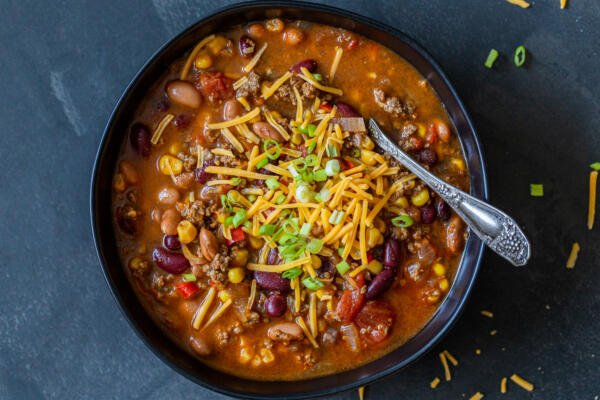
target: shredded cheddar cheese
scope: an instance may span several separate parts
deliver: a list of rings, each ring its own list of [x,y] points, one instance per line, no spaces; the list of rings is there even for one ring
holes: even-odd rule
[[[262,179],[262,180],[270,178],[272,176],[263,174],[257,173],[235,168],[215,166],[209,166],[204,169],[208,173],[225,175],[243,177],[243,178],[259,180]]]
[[[291,78],[292,74],[289,70],[286,73],[279,78],[269,87],[265,87],[265,88],[262,93],[262,96],[265,100],[272,96],[287,80]]]
[[[180,80],[185,80],[188,75],[192,65],[197,55],[204,46],[210,42],[215,38],[214,33],[205,38],[200,41],[194,48],[189,55],[181,71],[180,76]]]
[[[304,67],[301,68],[302,74],[296,75],[312,85],[318,89],[322,91],[334,94],[339,96],[343,95],[343,91],[337,88],[325,86],[316,81],[310,72]]]
[[[531,4],[524,0],[505,0],[509,3],[518,6],[522,8],[529,8]]]
[[[159,123],[153,134],[151,138],[151,144],[156,145],[160,139],[167,125],[174,119],[174,115],[172,114],[168,114],[163,117],[163,118]]]
[[[439,353],[439,357],[443,367],[444,371],[445,380],[448,381],[452,380],[451,379],[451,375],[449,367],[447,361],[445,353],[441,352],[443,353]]]
[[[233,119],[221,122],[211,124],[207,124],[207,129],[213,129],[217,130],[219,129],[232,127],[249,121],[253,119],[260,114],[260,108],[256,107],[251,111],[244,115]]]
[[[341,58],[343,54],[343,50],[341,47],[337,46],[336,45],[334,58],[329,72],[329,81],[333,81],[334,77],[339,65]]]
[[[576,241],[572,246],[566,265],[566,268],[570,269],[574,269],[577,260],[578,254],[580,250],[580,246]]]
[[[588,208],[588,215],[587,224],[588,230],[592,230],[595,218],[596,204],[597,181],[598,177],[598,171],[591,171],[589,178],[589,185]]]
[[[258,50],[250,61],[243,67],[243,71],[247,73],[248,73],[253,70],[254,67],[256,66],[260,59],[262,55],[265,51],[267,47],[267,42],[265,42],[262,47]]]
[[[533,391],[534,387],[535,386],[531,383],[527,381],[518,375],[517,374],[513,374],[510,378],[513,382],[525,390],[529,392]]]

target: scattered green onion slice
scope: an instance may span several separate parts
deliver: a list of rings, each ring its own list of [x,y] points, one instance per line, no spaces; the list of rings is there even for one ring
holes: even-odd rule
[[[309,277],[302,280],[302,284],[307,288],[314,291],[324,287],[324,285],[321,281],[316,278],[310,277]]]
[[[600,162],[595,162],[591,164],[590,167],[595,170],[598,171],[600,170]]]
[[[530,184],[530,195],[533,197],[543,197],[544,193],[544,191],[543,184]]]
[[[187,274],[183,274],[183,280],[186,282],[195,282],[197,279],[195,275],[191,273]]]
[[[312,74],[314,79],[318,81],[322,81],[323,78],[321,74],[319,73],[314,73]]]
[[[230,202],[230,201],[226,195],[221,195],[221,202],[223,209],[227,212],[231,212],[232,210],[232,206]]]
[[[284,246],[278,246],[279,255],[283,258],[285,262],[289,262],[296,259],[304,253],[306,247],[306,243],[302,241],[297,241],[297,242]]]
[[[340,171],[340,165],[338,160],[330,160],[326,162],[325,171],[328,176],[333,176],[337,175]]]
[[[313,173],[308,171],[304,171],[301,175],[301,181],[302,181],[309,184],[313,183],[314,179],[314,177]]]
[[[344,260],[342,261],[336,265],[336,268],[340,274],[340,275],[344,275],[350,268],[350,266],[347,261]]]
[[[295,190],[295,196],[298,201],[302,203],[308,203],[312,200],[314,199],[315,194],[308,186],[304,184],[300,184]]]
[[[233,216],[230,216],[226,218],[224,223],[225,227],[229,227],[233,225]]]
[[[275,201],[275,203],[279,205],[283,203],[285,201],[286,197],[286,196],[282,194],[281,193]]]
[[[263,148],[266,153],[267,153],[267,157],[272,160],[278,159],[281,154],[281,146],[275,140],[271,139],[267,139],[263,144]]]
[[[341,223],[345,214],[343,211],[335,210],[334,210],[329,219],[329,223],[336,225]]]
[[[281,223],[281,228],[285,233],[289,233],[295,235],[299,234],[298,221],[296,218],[289,218],[291,219],[284,220],[282,224]]]
[[[308,155],[307,155],[304,160],[306,164],[308,167],[312,167],[317,165],[318,159],[316,155],[312,154]]]
[[[338,247],[338,254],[341,258],[342,256],[344,251],[344,247],[340,247],[339,249]]]
[[[259,235],[265,235],[270,236],[274,234],[275,232],[276,226],[272,224],[267,224],[259,227]]]
[[[325,188],[322,188],[320,192],[315,195],[315,200],[320,203],[325,202],[327,202],[331,197],[331,195],[329,189]]]
[[[413,225],[414,221],[410,216],[406,215],[397,215],[399,216],[393,218],[391,221],[394,226],[401,228],[405,228],[409,227]]]
[[[248,220],[243,223],[245,224],[243,224],[246,229],[252,229],[253,224],[252,223],[252,222]]]
[[[280,183],[278,182],[278,178],[272,177],[274,178],[269,178],[265,180],[265,183],[269,189],[274,190],[280,187]]]
[[[489,53],[486,60],[484,65],[488,68],[492,68],[495,62],[499,56],[499,52],[495,49],[492,48]]]
[[[297,171],[292,163],[288,166],[288,170],[295,179],[298,175],[299,177],[299,172]]]
[[[302,269],[299,267],[295,267],[293,268],[283,272],[282,275],[283,278],[288,279],[290,280],[299,276],[302,274]]]
[[[332,144],[327,144],[326,147],[326,153],[328,157],[339,157],[339,152],[338,147]]]
[[[283,233],[278,239],[278,243],[281,245],[288,245],[296,242],[297,240],[297,236],[293,234],[287,233]]]
[[[242,179],[238,177],[232,177],[230,180],[232,186],[238,186],[242,183]]]
[[[316,146],[316,140],[314,140],[308,145],[307,149],[307,153],[310,154],[313,152]]]
[[[308,132],[308,131],[307,127],[303,127],[302,125],[298,125],[297,127],[296,125],[296,128],[299,132],[303,134],[307,134]]]
[[[301,228],[299,234],[302,236],[307,237],[310,233],[312,229],[312,224],[308,223],[304,223]]]
[[[260,169],[264,167],[268,164],[269,160],[268,158],[265,158],[256,163],[256,168],[259,169]]]
[[[250,194],[252,195],[247,195],[246,197],[249,202],[254,203],[256,201],[257,197],[258,196],[254,195]]]
[[[325,170],[324,169],[320,169],[318,170],[313,172],[313,177],[315,181],[319,182],[323,182],[327,180],[327,174]]]
[[[245,220],[246,218],[246,211],[244,210],[240,210],[236,212],[233,217],[232,222],[235,228],[239,227]]]
[[[302,171],[306,170],[307,166],[308,166],[305,160],[306,159],[300,158],[293,160],[292,164],[297,171]]]
[[[523,66],[526,60],[526,49],[525,47],[521,45],[516,48],[514,55],[514,64],[518,67],[519,67]]]
[[[307,127],[307,133],[309,137],[314,137],[315,135],[316,126],[313,124],[309,124]]]
[[[323,240],[314,238],[307,244],[306,249],[312,254],[316,254],[316,253],[320,252],[323,246]]]

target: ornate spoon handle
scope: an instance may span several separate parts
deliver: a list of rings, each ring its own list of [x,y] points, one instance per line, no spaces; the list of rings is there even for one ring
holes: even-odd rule
[[[374,120],[370,118],[369,123],[370,131],[376,143],[418,177],[440,196],[443,200],[447,202],[465,222],[490,248],[516,266],[526,265],[531,253],[529,241],[515,221],[505,213],[483,201],[476,198],[443,181],[424,168],[404,152],[385,135]]]

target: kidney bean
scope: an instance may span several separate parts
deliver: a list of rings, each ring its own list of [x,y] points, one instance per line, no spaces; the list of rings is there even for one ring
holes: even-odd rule
[[[288,292],[290,289],[290,281],[284,278],[279,274],[274,272],[270,272],[254,271],[254,277],[261,288],[278,291],[284,293]]]
[[[166,99],[162,99],[158,101],[156,105],[156,110],[160,112],[166,112],[170,107],[171,106],[169,101]]]
[[[429,148],[424,148],[417,153],[417,159],[422,163],[428,166],[433,166],[438,160],[438,158],[436,153],[433,149]]]
[[[151,138],[152,135],[150,129],[145,125],[139,122],[135,122],[130,129],[130,142],[133,149],[141,156],[145,158],[149,156],[152,147]]]
[[[253,55],[255,51],[256,45],[255,41],[250,38],[250,37],[246,35],[242,35],[239,40],[239,50],[241,55],[244,56],[251,56]]]
[[[279,258],[277,249],[272,248],[269,252],[267,260],[267,264],[274,265],[279,264],[280,258]]]
[[[290,71],[296,73],[300,74],[302,73],[301,69],[302,67],[306,68],[309,72],[314,73],[317,69],[317,63],[315,60],[311,59],[307,59],[296,63],[290,69]]]
[[[184,129],[188,127],[190,125],[191,121],[191,117],[187,114],[179,114],[174,120],[173,122],[176,127],[180,129]]]
[[[205,162],[200,168],[196,168],[194,172],[194,177],[195,181],[199,183],[204,184],[209,180],[210,180],[212,174],[205,172],[205,168],[214,164],[215,163],[212,160]]]
[[[192,336],[189,340],[190,346],[198,356],[204,357],[208,356],[212,353],[212,349],[210,345],[209,345],[207,341],[201,338]]]
[[[336,104],[338,111],[342,117],[361,117],[361,116],[355,108],[346,103],[339,101]]]
[[[366,299],[370,300],[378,297],[390,288],[394,281],[396,273],[393,269],[384,269],[378,274],[374,278],[369,285],[366,294]]]
[[[384,259],[383,263],[385,267],[394,269],[398,267],[402,261],[402,251],[400,242],[398,240],[389,238],[385,243],[384,255]]]
[[[223,118],[226,120],[231,120],[241,115],[242,113],[242,105],[235,99],[230,99],[224,103],[223,110]]]
[[[436,215],[435,207],[431,204],[427,204],[420,208],[421,218],[421,222],[425,224],[430,224],[434,222]]]
[[[170,100],[180,105],[190,108],[199,108],[202,102],[202,98],[200,94],[192,84],[186,81],[175,80],[167,83],[166,88],[167,95],[169,96]]]
[[[173,252],[170,251],[161,247],[159,247],[154,249],[152,254],[153,260],[159,268],[169,273],[176,274],[180,274],[190,267],[190,265],[188,261],[182,254]]]
[[[266,313],[271,317],[280,317],[285,313],[287,308],[287,304],[286,300],[284,296],[277,292],[271,292],[266,299],[264,305]]]
[[[116,222],[120,229],[125,233],[131,235],[136,235],[138,228],[138,223],[136,218],[130,216],[133,210],[133,208],[129,206],[122,207],[117,207],[115,211],[115,216]]]
[[[177,235],[165,235],[163,238],[163,246],[168,249],[170,250],[174,250],[175,251],[180,249],[181,248],[181,244],[179,240]]]
[[[283,139],[277,130],[267,122],[254,122],[252,125],[252,129],[254,133],[255,133],[259,136],[264,139],[272,139],[278,142],[284,141]]]
[[[438,198],[436,201],[436,209],[438,217],[443,221],[448,221],[451,216],[451,211],[449,205],[444,201]]]

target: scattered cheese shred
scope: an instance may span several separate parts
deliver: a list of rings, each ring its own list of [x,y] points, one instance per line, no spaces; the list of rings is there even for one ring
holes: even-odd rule
[[[500,384],[500,391],[503,395],[504,394],[507,392],[507,379],[506,377],[502,377]]]
[[[589,186],[588,209],[588,213],[587,226],[589,230],[592,230],[595,218],[596,204],[597,181],[598,177],[598,171],[591,171],[589,178]]]
[[[224,156],[235,157],[231,150],[224,149],[220,148],[215,148],[210,150],[212,154]]]
[[[481,315],[482,315],[489,318],[493,318],[494,316],[494,314],[490,311],[486,310],[482,310],[480,311]]]
[[[250,111],[251,109],[251,107],[249,103],[245,97],[237,97],[236,100],[244,107],[246,111]]]
[[[437,388],[438,384],[439,386],[440,381],[439,377],[437,377],[433,379],[430,384],[430,388],[433,389]]]
[[[286,73],[279,78],[269,87],[265,87],[263,91],[262,92],[262,96],[265,100],[272,96],[287,80],[291,78],[292,74],[289,70]]]
[[[364,395],[365,387],[363,386],[359,387],[358,390],[359,400],[364,400]]]
[[[318,327],[316,307],[316,292],[315,294],[314,292],[310,294],[309,311],[309,319],[310,331],[313,337],[316,337],[318,333]],[[313,272],[314,274],[314,269]]]
[[[199,329],[216,295],[217,289],[211,286],[208,291],[192,319],[192,327],[197,330]]]
[[[533,391],[534,387],[535,386],[531,383],[527,381],[518,375],[517,374],[513,374],[510,378],[513,382],[525,390],[529,392]]]
[[[388,201],[391,196],[395,193],[397,189],[397,185],[393,184],[388,190],[384,197],[379,200],[373,208],[367,217],[367,225],[371,225],[375,217],[376,217],[383,207]]]
[[[303,115],[303,104],[302,99],[296,87],[292,85],[292,89],[294,93],[296,100],[297,105],[296,112],[296,117],[295,119],[297,123],[302,123]]]
[[[273,176],[264,174],[257,173],[235,168],[216,166],[209,166],[205,168],[206,173],[234,176],[242,177],[250,179],[260,180],[264,180],[268,179]]]
[[[259,137],[254,134],[245,123],[240,123],[242,124],[237,125],[236,128],[241,135],[245,137],[248,141],[257,144],[261,143]]]
[[[222,135],[227,139],[236,150],[237,151],[241,153],[244,151],[244,147],[228,128],[222,128],[221,131]]]
[[[185,80],[197,55],[203,47],[214,39],[215,35],[213,34],[201,40],[194,48],[186,60],[184,66],[181,71],[180,76],[180,80]]]
[[[560,0],[560,7],[561,9],[565,9],[567,6],[567,0]]]
[[[290,137],[286,130],[278,123],[270,112],[264,109],[263,113],[268,123],[279,132],[279,133],[287,142],[290,138]]]
[[[236,90],[238,89],[246,83],[248,82],[248,80],[247,76],[242,76],[241,78],[236,81],[232,84],[233,89]]]
[[[318,89],[322,91],[334,94],[339,96],[343,95],[343,91],[337,88],[325,86],[316,81],[310,72],[305,67],[301,67],[302,74],[298,74],[298,78],[299,77],[312,85]]]
[[[207,129],[216,129],[214,130],[235,126],[249,121],[257,117],[260,113],[260,108],[256,107],[251,111],[242,116],[229,120],[211,124],[207,124]]]
[[[302,316],[297,316],[299,317],[296,317],[295,321],[302,329],[314,348],[319,348],[319,346],[314,337],[311,333],[307,327],[305,322]]]
[[[293,284],[294,288],[294,296],[295,294],[294,301],[294,308],[296,313],[300,312],[301,302],[301,293],[300,288],[299,279],[300,278],[296,277],[291,280],[291,284]]]
[[[343,54],[343,50],[341,47],[337,46],[335,48],[335,53],[334,58],[331,65],[329,75],[329,81],[333,81],[334,77],[339,65],[341,58]]]
[[[457,366],[459,364],[458,361],[448,350],[444,350],[443,352],[447,359],[448,360],[452,363],[453,366]]]
[[[255,279],[253,279],[251,285],[250,295],[246,306],[246,310],[248,313],[252,309],[256,296],[257,287],[257,283]]]
[[[480,392],[476,392],[475,394],[471,396],[469,400],[480,400],[484,398],[484,395]]]
[[[219,318],[222,316],[232,303],[232,299],[230,298],[229,298],[216,309],[206,323],[202,329],[205,329],[213,323]]]
[[[257,51],[252,59],[244,66],[243,70],[244,72],[249,73],[256,66],[267,47],[267,42],[265,42],[261,48]]]
[[[174,116],[173,114],[168,114],[163,117],[163,118],[159,123],[153,134],[151,138],[151,144],[156,145],[160,139],[167,125],[173,120]]]
[[[451,375],[449,367],[447,361],[446,356],[443,352],[438,354],[441,362],[444,369],[444,374],[446,382],[451,380]]]
[[[363,200],[362,209],[360,220],[360,226],[359,237],[360,249],[361,261],[363,265],[368,263],[366,239],[366,218],[368,210],[368,204],[367,200]]]
[[[566,268],[571,269],[575,267],[576,262],[580,249],[580,245],[576,242],[574,243],[573,243],[571,251],[566,264]]]
[[[247,269],[254,271],[272,272],[276,272],[280,273],[290,269],[310,262],[310,257],[303,257],[305,258],[298,259],[291,262],[282,264],[274,265],[254,263],[247,263]]]
[[[507,2],[511,4],[516,5],[522,8],[529,8],[531,4],[524,0],[506,0]]]

